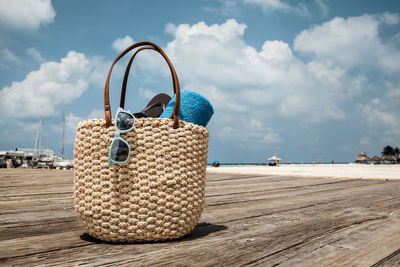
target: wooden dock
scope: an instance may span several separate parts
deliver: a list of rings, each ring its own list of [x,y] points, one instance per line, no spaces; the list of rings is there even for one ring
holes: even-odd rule
[[[2,169],[0,173],[0,266],[74,266],[79,265],[96,266],[100,265],[111,266],[400,266],[400,182],[383,180],[308,178],[281,176],[217,174],[208,173],[207,180],[206,206],[199,224],[191,234],[181,239],[167,242],[154,242],[131,244],[110,244],[95,240],[84,233],[75,216],[72,195],[73,171]]]

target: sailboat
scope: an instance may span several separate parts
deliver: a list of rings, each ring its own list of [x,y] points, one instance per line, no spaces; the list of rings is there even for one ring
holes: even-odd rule
[[[63,121],[62,146],[61,153],[62,157],[61,158],[56,155],[53,150],[49,149],[42,149],[42,130],[43,118],[41,114],[40,116],[39,125],[37,133],[35,140],[35,144],[34,146],[32,159],[29,165],[34,168],[44,168],[51,169],[55,168],[60,169],[73,169],[73,161],[68,159],[64,159],[64,150],[65,128],[65,118],[63,110],[63,115],[62,123]]]
[[[42,146],[42,130],[43,118],[41,114],[40,116],[39,125],[38,130],[35,141],[35,143],[33,151],[32,161],[30,163],[31,167],[36,168],[52,168],[54,159],[56,156],[54,152],[50,149],[43,149]]]
[[[62,157],[58,157],[53,150],[46,148],[45,150],[42,146],[43,118],[40,114],[39,125],[36,135],[35,141],[34,148],[16,148],[15,151],[0,151],[0,168],[15,168],[19,167],[24,168],[42,168],[51,169],[55,168],[60,169],[73,169],[73,160],[65,159],[64,156],[65,123],[64,111],[63,114],[63,123],[62,146],[61,153]]]
[[[62,143],[61,154],[61,158],[57,157],[54,161],[53,163],[53,167],[59,169],[73,169],[74,165],[73,164],[73,160],[65,159],[64,157],[64,153],[65,135],[65,116],[64,111],[63,109],[62,116]]]

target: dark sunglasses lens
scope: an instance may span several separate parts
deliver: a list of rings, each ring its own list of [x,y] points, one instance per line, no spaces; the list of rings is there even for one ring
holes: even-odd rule
[[[131,129],[134,123],[134,118],[132,115],[125,112],[119,112],[116,119],[116,125],[119,130],[126,130]]]
[[[111,149],[111,159],[117,162],[122,162],[126,161],[129,155],[129,148],[127,144],[121,140],[117,139],[113,142]]]

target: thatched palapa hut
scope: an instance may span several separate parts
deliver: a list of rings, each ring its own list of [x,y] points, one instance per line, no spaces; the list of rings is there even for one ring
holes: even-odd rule
[[[361,150],[358,155],[358,157],[357,157],[355,162],[358,163],[368,163],[369,160],[370,162],[370,160],[367,156],[366,152],[365,152]]]
[[[376,155],[371,158],[371,159],[374,163],[375,164],[379,164],[384,160],[382,158]]]
[[[396,163],[396,157],[392,155],[390,155],[383,158],[383,160],[387,163],[393,164]]]

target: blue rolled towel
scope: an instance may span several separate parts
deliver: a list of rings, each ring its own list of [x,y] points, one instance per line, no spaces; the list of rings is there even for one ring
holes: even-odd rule
[[[182,90],[180,95],[181,99],[179,115],[179,119],[195,124],[200,125],[205,127],[214,113],[213,108],[209,101],[201,95],[197,93],[186,90]],[[161,114],[160,118],[170,118],[174,108],[175,104],[175,95],[167,106],[163,113]]]

